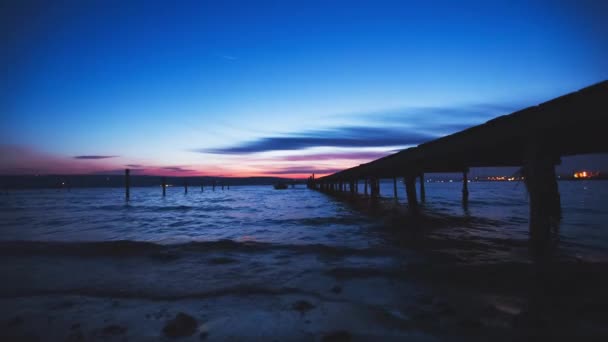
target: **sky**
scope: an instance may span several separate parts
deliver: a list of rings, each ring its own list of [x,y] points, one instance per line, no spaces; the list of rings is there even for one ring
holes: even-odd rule
[[[130,168],[134,174],[160,175],[265,176],[303,177],[333,173],[457,131],[608,79],[608,2],[602,1],[274,1],[24,1],[0,2],[0,110],[0,174],[112,174]],[[604,168],[608,163],[592,159],[591,165]],[[586,165],[580,158],[573,164],[573,168]]]

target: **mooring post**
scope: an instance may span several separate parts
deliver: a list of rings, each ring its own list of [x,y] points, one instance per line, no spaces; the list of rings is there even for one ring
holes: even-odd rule
[[[125,195],[127,202],[130,198],[130,171],[129,169],[125,169]]]
[[[204,184],[201,180],[201,192],[204,192]]]
[[[468,187],[468,168],[466,168],[463,172],[463,179],[462,198],[462,203],[465,208],[468,207],[469,194]]]
[[[162,196],[165,197],[166,195],[166,185],[167,187],[166,181],[166,177],[162,177],[161,182],[162,192]]]
[[[394,197],[395,201],[398,201],[397,188],[397,178],[395,177],[393,177],[393,183],[394,193]]]
[[[187,180],[184,180],[184,193],[187,194],[188,192],[188,185]]]
[[[420,185],[420,200],[421,202],[425,202],[425,186],[424,173],[421,173],[419,177]]]
[[[556,228],[561,218],[561,203],[555,171],[555,165],[559,163],[559,159],[541,152],[535,147],[530,149],[527,156],[522,169],[525,183],[529,194],[530,232],[530,236],[537,253],[543,253],[545,248],[551,239],[551,233],[552,229]]]
[[[416,177],[414,176],[409,175],[404,177],[404,181],[406,189],[406,193],[408,204],[409,209],[411,213],[416,213],[418,208],[417,198],[416,193],[416,187],[415,181]]]

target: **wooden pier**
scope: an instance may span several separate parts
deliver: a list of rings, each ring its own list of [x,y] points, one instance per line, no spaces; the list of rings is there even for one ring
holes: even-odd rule
[[[463,174],[462,200],[464,207],[468,205],[469,196],[468,183],[468,171],[470,167],[519,166],[529,194],[530,216],[530,235],[533,242],[543,244],[548,240],[550,229],[561,220],[560,200],[554,166],[560,164],[562,156],[608,152],[608,80],[599,83],[540,104],[498,117],[485,123],[399,152],[382,158],[317,179],[312,176],[307,184],[311,188],[327,192],[343,192],[341,184],[356,183],[362,179],[365,183],[365,196],[369,182],[372,198],[379,196],[378,180],[382,178],[395,180],[402,176],[405,185],[409,210],[416,213],[419,205],[416,194],[416,177],[420,178],[421,201],[425,200],[424,173],[457,172]]]

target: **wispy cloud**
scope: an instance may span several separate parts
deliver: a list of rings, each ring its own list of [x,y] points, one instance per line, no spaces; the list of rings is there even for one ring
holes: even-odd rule
[[[263,138],[247,142],[234,146],[224,148],[210,149],[198,149],[197,152],[205,153],[226,154],[242,154],[271,151],[277,151],[298,150],[315,147],[378,147],[397,146],[418,144],[435,137],[434,135],[415,132],[415,131],[396,128],[382,127],[345,127],[332,129],[307,131],[299,133],[295,133],[290,136],[279,136]]]
[[[140,168],[144,166],[140,164],[139,164],[126,164],[125,166],[133,168]]]
[[[176,166],[168,166],[166,167],[161,167],[161,169],[166,170],[178,172],[193,172],[197,170],[188,169]]]
[[[114,158],[118,156],[112,155],[81,155],[79,156],[75,156],[72,158],[77,159],[94,160],[101,159],[105,159]]]
[[[220,55],[220,57],[227,60],[234,61],[238,59],[237,57],[230,55]]]
[[[273,151],[300,150],[317,147],[357,148],[370,147],[390,147],[415,145],[482,123],[499,115],[511,112],[513,107],[500,105],[486,104],[476,104],[450,107],[428,107],[406,108],[394,110],[334,116],[335,119],[342,116],[352,122],[357,122],[357,125],[316,130],[308,130],[261,138],[222,148],[206,149],[198,149],[196,152],[220,154],[244,154]]]
[[[313,174],[311,173],[320,174],[328,174],[337,172],[341,170],[337,168],[322,168],[300,167],[287,167],[282,169],[267,171],[264,173],[269,174],[277,175],[298,174]]]
[[[388,152],[381,152],[367,151],[365,152],[353,152],[331,153],[325,153],[302,155],[292,155],[283,157],[279,157],[279,159],[287,161],[310,161],[333,160],[371,160],[383,157],[389,154]]]

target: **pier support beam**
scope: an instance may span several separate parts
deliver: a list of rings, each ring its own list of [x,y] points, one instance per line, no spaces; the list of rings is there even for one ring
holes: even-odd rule
[[[415,176],[409,176],[409,175],[404,177],[404,181],[406,190],[406,193],[408,204],[409,209],[411,213],[417,213],[418,209],[418,205],[417,201]]]
[[[467,208],[468,206],[469,195],[468,186],[468,169],[463,170],[463,180],[462,197],[462,201],[463,207]]]
[[[397,188],[397,178],[395,177],[393,177],[393,183],[394,197],[395,201],[398,201]]]
[[[370,180],[371,193],[371,197],[375,199],[379,197],[380,196],[379,189],[379,179],[375,178],[377,177],[372,177]]]
[[[166,181],[166,177],[162,177],[161,181],[162,191],[162,196],[165,197],[166,195],[166,189],[167,185]]]
[[[530,220],[530,235],[533,246],[537,252],[543,253],[545,248],[551,240],[551,232],[556,229],[561,218],[561,203],[555,171],[555,165],[559,163],[559,159],[540,153],[530,153],[522,169],[525,184],[529,194]]]
[[[424,203],[426,199],[425,190],[425,184],[424,173],[422,173],[419,175],[420,187],[420,200],[423,204]]]
[[[130,171],[129,169],[125,169],[125,195],[126,201],[129,201],[130,197]]]

